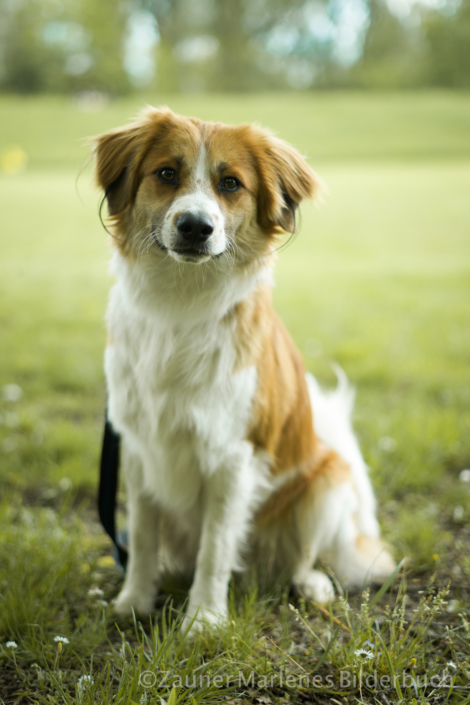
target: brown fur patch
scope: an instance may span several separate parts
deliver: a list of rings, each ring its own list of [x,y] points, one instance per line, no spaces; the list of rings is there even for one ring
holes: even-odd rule
[[[248,148],[253,160],[258,174],[257,194],[257,221],[267,234],[276,234],[283,230],[293,232],[295,224],[295,212],[303,199],[316,200],[324,187],[322,181],[295,149],[285,142],[273,136],[270,132],[255,125],[240,125],[239,130],[239,139]]]
[[[254,294],[236,307],[237,326],[235,338],[237,347],[239,368],[254,364],[257,368],[258,385],[254,403],[252,420],[248,435],[249,440],[256,446],[265,449],[272,461],[272,472],[276,474],[301,465],[309,465],[315,461],[316,438],[314,434],[312,416],[302,360],[286,330],[272,309],[270,288],[262,286]]]
[[[298,471],[277,490],[268,500],[259,511],[256,520],[259,527],[265,527],[274,521],[282,520],[293,508],[300,499],[311,492],[321,492],[325,485],[329,486],[343,483],[350,479],[350,472],[349,467],[335,452],[318,442],[316,446],[316,451],[313,461],[299,467]]]

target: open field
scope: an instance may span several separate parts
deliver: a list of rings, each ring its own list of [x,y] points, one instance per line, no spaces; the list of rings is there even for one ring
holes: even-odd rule
[[[449,691],[410,687],[404,692],[340,687],[340,673],[379,673],[455,674],[458,687],[470,687],[470,483],[459,478],[470,465],[470,96],[464,94],[370,95],[334,94],[250,97],[148,97],[111,103],[98,112],[80,112],[64,99],[0,98],[0,155],[16,144],[29,156],[25,172],[0,175],[0,347],[0,478],[3,502],[0,517],[0,642],[15,641],[19,649],[0,651],[0,703],[16,703],[15,692],[24,693],[22,702],[80,703],[76,683],[81,675],[94,673],[95,685],[81,698],[83,703],[118,702],[192,702],[185,690],[139,686],[140,671],[160,669],[182,676],[199,666],[198,673],[223,674],[237,690],[232,702],[255,702],[256,688],[239,686],[237,672],[277,677],[276,687],[259,687],[260,702],[383,702],[443,702]],[[87,151],[78,140],[124,123],[145,102],[168,103],[174,110],[229,122],[257,120],[297,146],[326,181],[329,192],[320,208],[304,207],[300,234],[279,255],[275,305],[304,355],[306,365],[326,385],[335,384],[330,362],[339,361],[357,388],[356,426],[378,495],[383,533],[394,546],[397,559],[411,556],[406,578],[371,608],[365,597],[333,605],[327,618],[314,606],[299,602],[300,617],[287,609],[284,589],[260,597],[235,585],[231,626],[225,632],[206,636],[196,645],[183,645],[175,631],[160,648],[157,635],[121,619],[119,624],[128,645],[123,647],[110,607],[100,606],[87,590],[98,586],[109,603],[122,579],[107,559],[108,543],[99,530],[93,508],[105,396],[101,357],[105,339],[103,316],[111,280],[107,273],[108,245],[97,216],[99,195],[92,187],[89,167],[74,185]],[[333,675],[335,695],[278,684],[281,667],[286,672]],[[452,579],[451,603],[446,606],[428,584],[432,574],[440,587]],[[222,702],[221,691],[190,691],[195,703]],[[362,661],[353,653],[367,641],[374,645],[374,659]],[[52,638],[59,633],[71,641],[59,655]],[[466,690],[453,690],[452,702],[470,702]],[[9,386],[14,383],[24,392],[16,402]],[[184,600],[184,589],[177,584],[177,604]]]

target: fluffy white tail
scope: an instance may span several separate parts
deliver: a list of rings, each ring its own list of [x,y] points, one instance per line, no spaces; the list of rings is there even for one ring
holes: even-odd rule
[[[353,478],[359,502],[359,509],[357,519],[359,532],[363,535],[378,539],[380,531],[375,515],[376,509],[376,503],[369,477],[367,467],[363,458],[355,435],[352,427],[351,418],[355,397],[355,389],[351,386],[345,373],[339,365],[333,364],[333,368],[337,376],[338,382],[336,389],[328,391],[323,391],[316,380],[311,374],[307,373],[306,377],[313,413],[315,432],[322,442],[332,449],[350,465]]]

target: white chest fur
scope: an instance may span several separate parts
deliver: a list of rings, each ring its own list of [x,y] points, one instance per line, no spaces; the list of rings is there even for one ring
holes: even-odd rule
[[[110,418],[117,431],[125,435],[127,445],[142,461],[144,487],[166,508],[176,511],[189,509],[197,501],[203,477],[216,471],[245,464],[251,449],[245,439],[256,385],[256,369],[247,368],[235,373],[234,324],[220,315],[194,316],[193,321],[185,317],[172,324],[157,312],[153,316],[147,307],[142,309],[129,294],[128,281],[119,281],[112,290],[108,311],[108,317],[113,343],[107,348],[105,364],[108,385]]]

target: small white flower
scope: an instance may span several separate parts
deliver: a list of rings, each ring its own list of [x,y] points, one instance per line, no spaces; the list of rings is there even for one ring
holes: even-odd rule
[[[105,608],[108,606],[108,602],[104,600],[97,600],[95,605]]]
[[[460,481],[467,483],[470,483],[470,469],[465,469],[460,472],[459,477]]]
[[[82,675],[77,682],[79,694],[84,694],[85,690],[92,686],[94,684],[94,680],[91,675]]]
[[[69,642],[68,638],[61,636],[57,636],[55,637],[54,638],[54,642],[55,642],[63,644],[69,644]]]
[[[454,662],[450,661],[448,663],[447,661],[447,666],[455,670],[457,669],[457,665]]]
[[[355,656],[360,657],[358,656],[364,657],[369,659],[373,659],[374,655],[372,651],[368,651],[364,649],[361,648],[354,651]]]
[[[292,611],[295,616],[295,621],[300,622],[300,614],[298,609],[294,607],[290,602],[288,606],[290,610],[291,611]]]
[[[6,648],[8,648],[14,650],[18,648],[18,646],[16,642],[14,641],[9,641],[7,642],[6,643]]]
[[[93,587],[88,590],[88,595],[94,597],[102,597],[104,594],[103,590],[97,587]]]

